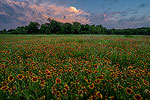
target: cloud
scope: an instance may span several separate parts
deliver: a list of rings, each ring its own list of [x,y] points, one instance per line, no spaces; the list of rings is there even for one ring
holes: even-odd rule
[[[80,13],[75,7],[71,6],[70,6],[68,10],[68,11],[76,13]]]
[[[120,17],[122,17],[128,13],[124,11],[123,12],[115,11],[117,12],[112,12],[106,13],[108,12],[100,13],[91,13],[89,18],[92,25],[93,24],[95,23],[96,24],[101,24],[105,26],[107,24],[113,23],[117,21]]]
[[[27,25],[29,22],[34,21],[41,23],[43,23],[47,22],[47,19],[50,18],[54,19],[61,22],[75,22],[75,21],[79,22],[83,24],[97,24],[95,25],[101,24],[106,27],[109,28],[122,28],[137,27],[146,26],[150,25],[150,16],[139,16],[136,14],[140,14],[139,9],[133,10],[130,8],[123,11],[122,10],[114,11],[109,8],[105,11],[100,13],[90,13],[78,8],[74,6],[71,6],[73,2],[76,2],[76,0],[0,0],[0,29],[7,28],[15,28],[18,26]],[[120,2],[120,0],[111,0],[107,0],[107,3],[105,0],[104,6],[100,7],[103,9],[104,9],[106,3],[111,4],[111,5],[117,2]],[[148,5],[146,4],[141,3],[138,7],[139,8],[143,8]]]
[[[143,26],[141,27],[146,27],[150,25],[150,16],[143,16],[139,17],[133,16],[132,17],[124,19],[120,19],[118,22],[118,25],[121,25],[121,27],[130,28],[137,28]]]
[[[30,6],[30,8],[36,10],[36,12],[39,12],[43,14],[41,15],[46,17],[45,18],[51,17],[52,18],[59,21],[64,22],[70,22],[79,21],[84,24],[85,23],[89,23],[87,19],[85,22],[86,17],[85,19],[86,15],[89,15],[89,13],[87,13],[84,11],[80,9],[78,9],[72,6],[68,7],[63,6],[59,6],[55,4],[51,4],[51,5],[45,3],[41,3],[43,4],[37,5],[35,4]],[[65,20],[64,18],[65,15]]]
[[[66,6],[71,5],[79,0],[47,0],[52,2],[55,3],[60,6],[60,5],[63,6],[61,5]]]
[[[48,0],[42,0],[44,1],[38,0],[15,1],[13,0],[0,0],[0,15],[4,15],[2,16],[0,16],[0,25],[3,25],[7,27],[12,25],[9,24],[14,24],[14,27],[11,28],[13,28],[17,27],[19,25],[25,25],[32,21],[35,21],[41,23],[45,23],[49,17],[54,19],[58,21],[65,22],[75,22],[75,21],[79,22],[83,24],[87,24],[90,23],[86,16],[90,15],[90,14],[80,9],[75,8],[77,7],[71,6],[59,5]],[[2,21],[6,19],[8,20],[7,23],[4,21]],[[8,17],[9,15],[9,19]]]
[[[4,12],[0,12],[0,15],[5,15],[9,16],[10,15]]]
[[[138,8],[143,8],[148,5],[142,3],[142,4],[139,5]]]
[[[120,19],[119,22],[122,23],[129,23],[127,24],[132,23],[138,24],[147,22],[150,23],[150,16],[144,16],[138,17],[132,16],[132,17],[125,19]]]
[[[104,26],[104,27],[111,28],[123,29],[124,28],[132,28],[145,27],[150,26],[150,16],[142,15],[144,16],[135,16],[133,13],[133,16],[131,16],[133,11],[129,12],[123,11],[122,12],[118,11],[117,12],[103,13],[92,13],[89,17],[91,23],[89,24],[96,24],[96,25],[100,24]],[[130,13],[131,13],[129,17],[128,14]],[[126,15],[126,16],[123,15],[127,14]]]

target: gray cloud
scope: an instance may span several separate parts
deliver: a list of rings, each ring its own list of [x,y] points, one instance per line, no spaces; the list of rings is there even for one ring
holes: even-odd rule
[[[116,28],[120,29],[127,28],[135,28],[142,27],[146,27],[150,25],[150,16],[138,16],[140,17],[134,16],[130,17],[127,15],[128,16],[124,16],[124,14],[128,14],[130,12],[123,11],[125,12],[120,12],[104,13],[92,13],[90,17],[88,18],[90,18],[90,22],[92,22],[89,24],[97,24],[95,25],[101,24],[106,27],[109,28]]]
[[[150,16],[144,16],[138,17],[134,16],[136,17],[133,16],[128,18],[123,18],[117,21],[117,23],[115,23],[117,28],[135,28],[142,27],[146,27],[150,25]]]
[[[84,11],[71,6],[70,7],[57,5],[57,3],[53,3],[47,0],[42,0],[44,1],[38,0],[28,0],[24,1],[4,0],[0,0],[0,26],[4,25],[3,26],[3,27],[0,27],[1,30],[5,25],[6,29],[7,28],[13,25],[12,29],[13,28],[17,28],[16,27],[21,25],[25,25],[32,21],[35,21],[41,23],[45,23],[49,17],[54,19],[58,21],[65,22],[72,22],[77,21],[83,23],[89,23],[89,20],[86,19],[86,16],[90,14]],[[64,18],[65,15],[65,20]],[[39,2],[40,1],[42,2]]]
[[[147,6],[147,5],[143,3],[139,5],[138,8],[143,8]]]

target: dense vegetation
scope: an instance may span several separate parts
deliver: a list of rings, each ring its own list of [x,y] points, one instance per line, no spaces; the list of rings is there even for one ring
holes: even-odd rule
[[[128,37],[124,36],[116,36],[90,35],[1,35],[0,38],[1,39],[0,44],[0,99],[3,100],[57,100],[97,100],[134,100],[150,100],[150,36],[132,36]]]
[[[25,26],[18,27],[15,29],[11,29],[7,31],[6,29],[0,31],[0,34],[110,34],[115,35],[113,34],[120,35],[150,35],[150,28],[148,27],[139,28],[133,29],[108,29],[104,27],[101,25],[87,25],[89,24],[84,25],[79,23],[80,22],[75,22],[71,24],[72,23],[62,23],[55,20],[49,18],[47,23],[40,25],[39,23],[35,22],[31,22],[29,25]]]

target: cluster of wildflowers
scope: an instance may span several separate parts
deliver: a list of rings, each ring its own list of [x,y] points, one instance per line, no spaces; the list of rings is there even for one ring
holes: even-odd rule
[[[49,99],[69,100],[76,99],[99,100],[103,99],[116,100],[127,100],[131,99],[140,100],[144,99],[146,100],[150,100],[150,37],[137,37],[136,39],[132,38],[102,36],[100,37],[93,36],[89,37],[85,36],[50,36],[44,37],[36,36],[38,37],[33,36],[15,37],[11,38],[6,36],[0,43],[1,48],[0,49],[1,56],[0,59],[0,94],[1,98],[20,99],[25,100],[23,99],[51,100]]]

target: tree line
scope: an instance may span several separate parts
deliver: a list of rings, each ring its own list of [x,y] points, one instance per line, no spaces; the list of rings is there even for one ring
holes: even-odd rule
[[[39,23],[35,22],[31,22],[27,25],[25,26],[18,27],[15,29],[11,29],[7,30],[5,29],[0,31],[0,34],[100,34],[117,35],[150,35],[150,27],[135,28],[129,29],[130,28],[126,29],[108,29],[104,27],[101,25],[96,25],[82,24],[78,22],[68,23],[62,23],[57,21],[53,19],[48,18],[48,23],[47,23],[40,25]]]

